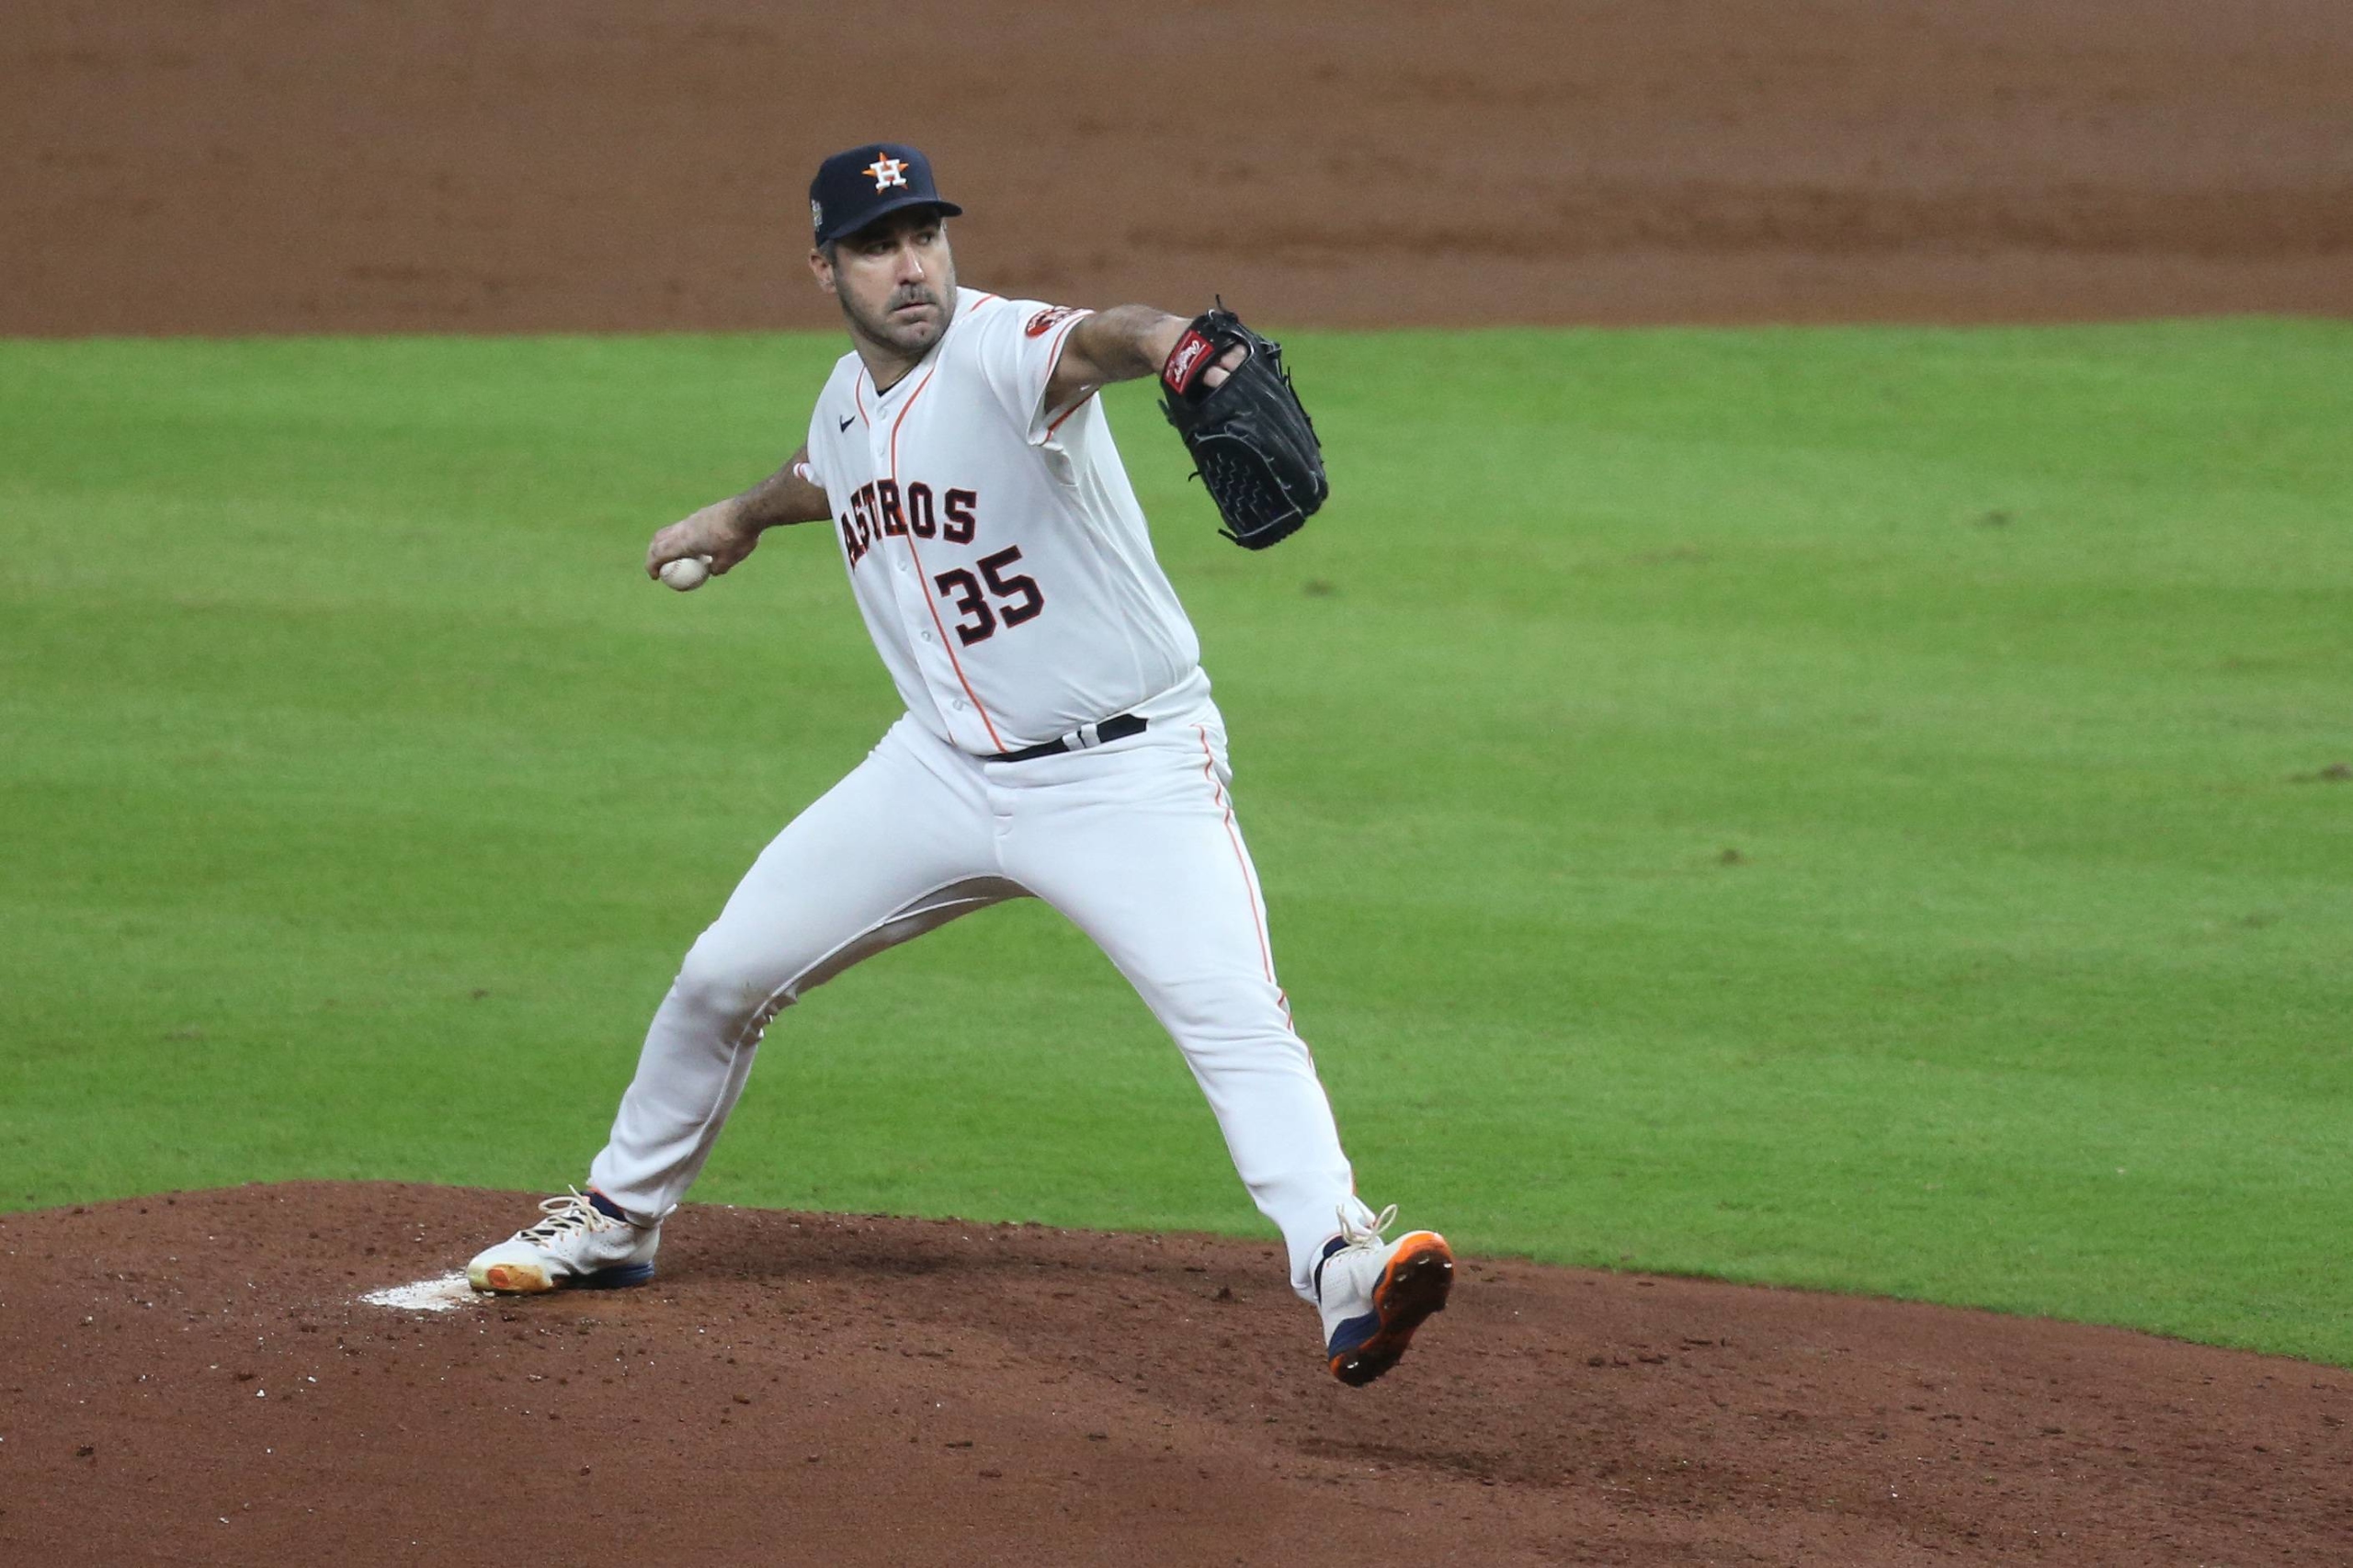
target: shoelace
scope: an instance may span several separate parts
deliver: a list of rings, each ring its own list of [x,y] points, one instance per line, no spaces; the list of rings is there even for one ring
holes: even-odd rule
[[[1336,1210],[1344,1241],[1343,1251],[1375,1249],[1386,1244],[1382,1233],[1394,1221],[1399,1210],[1393,1202],[1379,1212],[1368,1227],[1360,1227],[1352,1221],[1347,1205],[1340,1205]]]
[[[540,1202],[540,1209],[550,1217],[525,1229],[518,1235],[537,1241],[550,1241],[568,1232],[601,1230],[615,1222],[600,1211],[575,1187],[568,1187],[566,1195],[549,1198]]]

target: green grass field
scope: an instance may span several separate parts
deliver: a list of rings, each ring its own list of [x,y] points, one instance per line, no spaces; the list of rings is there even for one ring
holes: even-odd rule
[[[2058,330],[1298,335],[1290,345],[1337,475],[1328,514],[1266,556],[1227,547],[1141,388],[1119,389],[1113,417],[1218,685],[1286,979],[1368,1193],[1478,1252],[1868,1291],[2109,1322],[2353,1365],[2353,786],[2327,776],[2353,749],[2353,324],[2242,321]],[[677,958],[773,830],[854,762],[896,711],[821,529],[777,535],[741,574],[688,598],[647,584],[637,565],[652,528],[767,471],[796,443],[835,337],[0,344],[0,1206],[28,1207],[263,1178],[389,1177],[545,1189],[581,1176]],[[1105,961],[1041,906],[992,911],[864,967],[784,1017],[698,1199],[1260,1234],[1181,1062]]]

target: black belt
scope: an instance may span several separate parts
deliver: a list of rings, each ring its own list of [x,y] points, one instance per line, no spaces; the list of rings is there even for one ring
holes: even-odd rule
[[[1002,762],[1020,762],[1086,749],[1142,733],[1147,727],[1148,721],[1131,714],[1121,714],[1095,724],[1084,726],[1065,736],[1022,749],[988,755],[984,760]]]

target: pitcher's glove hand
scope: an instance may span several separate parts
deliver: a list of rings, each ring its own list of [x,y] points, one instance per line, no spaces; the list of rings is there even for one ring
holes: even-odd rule
[[[1218,308],[1194,318],[1162,367],[1163,413],[1182,437],[1224,522],[1223,536],[1246,549],[1264,549],[1294,532],[1329,494],[1319,441],[1282,365],[1279,345],[1247,329],[1221,301]],[[1204,378],[1239,345],[1247,354],[1214,388]]]

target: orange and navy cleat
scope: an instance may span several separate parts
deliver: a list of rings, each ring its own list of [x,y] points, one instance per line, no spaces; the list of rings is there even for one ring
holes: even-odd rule
[[[575,1189],[540,1203],[544,1219],[476,1256],[468,1266],[468,1278],[474,1290],[496,1293],[531,1293],[568,1288],[605,1289],[640,1285],[653,1278],[659,1239],[659,1225],[638,1225],[593,1189],[585,1195]]]
[[[1453,1256],[1445,1237],[1432,1231],[1413,1231],[1390,1243],[1381,1234],[1397,1214],[1392,1204],[1365,1227],[1352,1221],[1345,1207],[1340,1212],[1341,1233],[1327,1244],[1314,1278],[1331,1374],[1347,1386],[1361,1386],[1381,1377],[1401,1358],[1420,1324],[1445,1307],[1453,1274]]]

